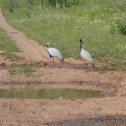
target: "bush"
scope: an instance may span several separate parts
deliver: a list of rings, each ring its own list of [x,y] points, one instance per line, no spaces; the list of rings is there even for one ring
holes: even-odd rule
[[[111,25],[111,32],[114,33],[120,33],[121,34],[126,35],[126,21],[124,20],[125,21],[121,20],[119,20],[117,21]]]
[[[80,3],[80,0],[67,0],[66,6],[69,6],[67,7],[74,5],[76,5]]]
[[[126,35],[126,22],[119,22],[118,24],[117,22],[117,26],[119,33],[120,33],[124,35]]]
[[[15,10],[16,9],[20,7],[23,7],[25,5],[25,1],[13,0],[0,0],[0,6],[1,8],[9,10],[10,12],[14,12]]]
[[[68,6],[67,7],[73,6],[71,5],[76,5],[80,3],[80,0],[50,0],[48,1],[51,6],[53,7],[57,7],[58,4],[61,8]]]
[[[45,7],[52,6],[50,7],[56,8],[61,7],[59,8],[69,7],[73,5],[77,5],[77,4],[81,3],[82,0],[0,0],[0,4],[2,4],[1,7],[8,9],[10,12],[14,12],[15,9],[25,7],[31,8],[37,6],[35,5],[40,5],[42,8],[42,6]]]

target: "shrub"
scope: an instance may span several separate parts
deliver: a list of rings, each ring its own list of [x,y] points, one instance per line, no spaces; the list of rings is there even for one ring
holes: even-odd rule
[[[111,32],[114,33],[119,33],[125,35],[126,35],[126,21],[124,20],[117,20],[119,21],[115,21],[115,22],[111,24]]]
[[[118,21],[117,26],[119,33],[124,34],[122,35],[126,35],[126,22],[119,22]]]
[[[49,4],[53,7],[57,7],[58,4],[61,8],[62,8],[66,6],[69,7],[73,5],[76,5],[80,3],[80,0],[49,0]]]

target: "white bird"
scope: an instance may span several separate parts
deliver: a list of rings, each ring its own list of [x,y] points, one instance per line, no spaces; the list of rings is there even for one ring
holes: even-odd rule
[[[46,45],[46,48],[48,53],[51,59],[52,56],[53,60],[54,63],[54,57],[58,58],[57,59],[61,61],[61,63],[64,63],[64,58],[60,51],[58,49],[49,47],[49,43],[47,41]]]
[[[84,59],[89,63],[91,63],[92,67],[95,67],[95,63],[91,56],[91,54],[86,50],[82,48],[83,41],[80,39],[80,56]]]

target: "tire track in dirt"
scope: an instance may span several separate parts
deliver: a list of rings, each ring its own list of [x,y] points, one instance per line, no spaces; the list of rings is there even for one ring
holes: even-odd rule
[[[15,29],[11,26],[8,24],[3,15],[1,9],[0,11],[0,26],[8,35],[15,43],[17,47],[21,50],[22,54],[21,52],[22,57],[23,57],[27,60],[28,60],[35,62],[42,61],[46,62],[44,61],[49,61],[49,59],[45,49],[36,42],[35,41],[28,38],[21,32]]]

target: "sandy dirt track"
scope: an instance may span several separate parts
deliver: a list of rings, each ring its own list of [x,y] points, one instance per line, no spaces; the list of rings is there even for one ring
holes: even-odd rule
[[[125,115],[126,109],[126,107],[124,107],[124,104],[126,104],[126,100],[125,97],[109,97],[107,98],[87,100],[78,100],[74,101],[66,100],[40,100],[18,100],[6,99],[8,100],[2,99],[0,101],[0,125],[3,126],[10,126],[8,125],[19,126],[21,125],[26,126],[37,126],[35,125],[41,126],[45,126],[47,123],[50,124],[58,121],[65,120],[77,119],[79,117],[80,119],[85,118],[94,118],[101,116],[120,115]]]
[[[15,42],[17,46],[21,51],[22,52],[22,56],[27,60],[30,60],[35,62],[42,61],[48,61],[48,56],[44,48],[38,44],[33,40],[27,38],[22,32],[18,31],[12,27],[8,24],[3,16],[2,12],[0,10],[0,27],[4,29],[7,33],[10,38],[15,41]]]
[[[67,120],[81,119],[101,117],[105,116],[116,115],[126,115],[126,96],[123,95],[126,93],[126,73],[117,71],[107,71],[101,70],[103,64],[96,62],[97,69],[88,68],[84,65],[82,61],[71,58],[65,60],[65,64],[57,63],[50,63],[47,61],[51,61],[48,57],[43,47],[41,47],[34,41],[25,37],[23,33],[16,30],[9,25],[5,20],[1,12],[0,13],[0,25],[15,42],[22,52],[22,55],[26,60],[14,62],[9,61],[0,56],[0,72],[0,88],[12,88],[10,87],[17,88],[27,87],[42,88],[73,88],[84,89],[101,90],[105,93],[105,97],[101,98],[88,99],[82,100],[59,100],[61,99],[53,100],[42,100],[20,99],[0,99],[0,126],[44,126],[51,125],[51,123]],[[32,65],[35,71],[32,75],[27,75],[18,73],[15,75],[11,75],[8,70],[8,68],[16,64],[28,64]]]

